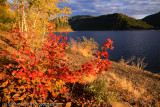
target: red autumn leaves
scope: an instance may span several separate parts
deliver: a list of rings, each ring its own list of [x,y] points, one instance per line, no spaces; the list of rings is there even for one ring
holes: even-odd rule
[[[4,50],[0,55],[1,56],[7,55],[6,54],[6,52]]]
[[[114,42],[109,39],[107,39],[107,43],[106,41],[103,47],[102,46],[103,51],[96,51],[98,52],[92,55],[94,55],[98,57],[96,59],[82,65],[80,69],[70,70],[68,66],[66,66],[67,60],[64,59],[65,53],[65,48],[67,45],[67,36],[65,36],[61,35],[57,36],[51,32],[54,30],[52,27],[55,24],[53,23],[47,28],[50,32],[47,37],[46,40],[41,44],[43,44],[41,48],[34,51],[31,48],[27,41],[28,38],[24,38],[23,35],[22,35],[18,37],[19,41],[21,41],[21,47],[18,48],[19,53],[23,54],[27,56],[26,58],[21,57],[23,56],[18,56],[14,54],[12,56],[13,60],[17,61],[19,66],[10,64],[6,67],[13,69],[12,73],[14,78],[16,78],[20,80],[23,80],[20,85],[25,85],[27,84],[26,90],[38,97],[36,98],[41,98],[44,100],[46,100],[49,91],[54,97],[56,96],[55,91],[57,90],[61,90],[62,95],[66,90],[65,88],[62,92],[62,89],[55,89],[55,85],[54,85],[57,81],[61,81],[73,83],[78,82],[83,79],[82,78],[83,76],[101,74],[103,70],[108,70],[111,65],[111,62],[107,59],[108,57],[107,49],[113,49],[112,45],[113,43]],[[3,52],[0,54],[1,56],[6,55],[6,52]],[[100,59],[103,55],[106,59]],[[13,42],[17,42],[14,44],[18,44],[17,39]],[[18,30],[12,30],[14,31],[19,32],[19,28]]]

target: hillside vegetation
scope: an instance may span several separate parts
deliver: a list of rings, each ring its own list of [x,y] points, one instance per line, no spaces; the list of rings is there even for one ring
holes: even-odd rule
[[[158,107],[160,104],[160,96],[159,92],[160,86],[160,76],[144,70],[136,66],[131,66],[127,65],[126,60],[122,60],[118,63],[109,60],[108,49],[114,49],[112,40],[108,38],[101,48],[101,51],[97,51],[99,45],[92,38],[88,39],[84,36],[82,42],[81,39],[76,40],[71,39],[67,43],[67,32],[63,35],[54,33],[58,28],[63,30],[70,26],[68,26],[65,18],[62,18],[64,23],[54,22],[50,23],[52,14],[56,17],[63,15],[70,15],[70,8],[66,7],[61,9],[57,7],[60,1],[50,0],[46,1],[42,0],[37,1],[35,0],[26,1],[28,0],[12,1],[16,1],[15,8],[16,8],[15,13],[8,7],[2,6],[2,10],[0,20],[1,24],[3,25],[0,30],[0,106],[11,106],[12,104],[16,106],[25,106],[35,104],[39,106],[77,107],[116,107],[120,106],[125,107]],[[125,23],[123,27],[121,24],[126,22],[122,20],[127,17],[119,13],[115,18],[109,19],[116,22],[114,29],[117,29],[121,27],[125,29]],[[95,22],[96,22],[95,18],[91,16],[80,17],[82,18],[77,17],[78,20],[82,20],[90,19]],[[139,21],[134,26],[135,28],[140,29]],[[7,0],[1,0],[0,4],[5,4]],[[101,26],[106,20],[101,20]],[[105,15],[98,18],[105,19]],[[87,23],[98,27],[94,23]],[[13,25],[18,25],[11,29]],[[108,23],[111,25],[115,23]],[[104,59],[100,58],[104,57]]]
[[[157,29],[160,29],[160,12],[147,16],[141,20],[153,26]]]
[[[160,76],[149,72],[148,71],[144,71],[128,65],[121,63],[113,62],[112,60],[112,64],[110,67],[108,72],[103,71],[101,76],[100,77],[91,75],[87,77],[83,77],[86,82],[85,84],[80,84],[76,83],[73,87],[71,83],[70,89],[72,89],[72,92],[65,94],[67,95],[65,96],[56,98],[57,101],[56,104],[63,105],[67,107],[72,107],[85,106],[87,107],[91,105],[96,105],[94,106],[99,107],[100,103],[98,104],[97,102],[101,102],[103,101],[105,103],[101,103],[101,106],[108,107],[116,107],[121,105],[123,107],[149,107],[147,106],[159,107],[160,101],[159,103],[160,94],[158,93],[160,88]],[[65,64],[71,69],[78,69],[80,68],[82,64],[84,64],[89,61],[93,60],[97,57],[86,57],[82,55],[84,54],[80,54],[70,51],[66,51],[65,54],[66,59],[68,56],[69,60],[69,62]],[[0,37],[0,50],[3,51],[7,51],[7,53],[12,54],[16,53],[16,55],[20,55],[15,46],[10,44],[10,43],[13,39],[11,35],[13,34],[4,31],[0,31],[1,32]],[[13,61],[5,58],[6,57],[1,57],[0,62],[0,82],[4,83],[4,80],[9,78],[5,78],[5,74],[2,71],[2,65],[8,65],[8,64],[12,62]],[[5,96],[11,96],[9,95],[7,90],[7,95],[5,94],[5,90],[13,88],[8,83],[7,85],[3,84],[0,84],[0,88],[3,90],[0,93],[1,97],[3,95],[1,102],[6,101],[7,97]],[[22,100],[17,100],[23,102],[28,98],[24,98],[26,91],[22,91],[22,96],[16,97]],[[49,100],[52,104],[55,100],[53,98]],[[72,94],[72,98],[66,96],[70,95],[71,94]],[[16,83],[12,90],[14,90],[16,86]],[[10,98],[12,101],[15,97]],[[93,98],[92,102],[89,100]],[[84,102],[81,98],[85,99]],[[29,96],[29,98],[33,98],[31,97]],[[24,57],[26,57],[25,54]],[[17,103],[16,100],[15,103]],[[39,101],[38,99],[37,102]]]
[[[0,30],[5,31],[11,31],[11,30],[13,27],[15,25],[20,26],[18,25],[22,23],[20,22],[17,21],[17,20],[19,16],[18,16],[17,12],[11,10],[11,8],[13,4],[5,3],[6,4],[2,4],[0,1]],[[65,31],[69,32],[74,31],[70,28],[72,27],[68,24],[68,21],[65,22],[57,20],[55,20],[51,21],[53,20],[49,21],[52,22],[54,21],[55,23],[55,27],[54,25],[55,29],[55,32],[67,32]],[[41,27],[37,27],[39,31],[40,28]],[[32,24],[33,26],[33,23]]]
[[[50,22],[54,22],[55,24],[55,32],[72,32],[73,31],[71,27],[68,22],[69,21],[64,22],[60,21],[56,19]]]
[[[123,14],[119,13],[113,13],[115,14],[102,15],[97,17],[89,16],[75,16],[69,19],[69,23],[71,26],[73,30],[126,30],[143,29],[151,29],[154,27],[140,20],[137,20],[133,18]]]
[[[16,16],[14,12],[12,11],[11,10],[11,9],[5,6],[1,6],[0,4],[0,30],[6,31],[10,31],[12,28],[12,27],[16,22]]]

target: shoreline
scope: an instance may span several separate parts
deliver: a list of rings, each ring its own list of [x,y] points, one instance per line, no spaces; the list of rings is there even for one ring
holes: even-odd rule
[[[150,71],[143,70],[139,70],[139,69],[129,65],[123,64],[117,62],[111,61],[111,66],[107,72],[105,71],[102,72],[102,75],[100,75],[100,78],[102,78],[108,81],[110,81],[116,83],[118,82],[121,86],[123,88],[118,90],[121,90],[119,91],[126,90],[130,93],[132,93],[134,97],[133,96],[130,100],[126,100],[125,98],[125,102],[132,102],[131,99],[136,101],[136,99],[143,98],[144,98],[145,100],[146,96],[150,95],[152,96],[152,100],[156,100],[160,99],[160,91],[159,93],[160,87],[160,75],[158,74],[151,73]],[[71,64],[75,65],[76,63],[76,66],[80,66],[80,64],[87,62],[87,61],[95,58],[91,57],[85,57],[81,55],[72,54],[68,54],[68,55],[71,59]],[[90,83],[91,82],[95,80],[96,80],[97,77],[90,76],[92,77],[90,78],[86,78],[86,81]]]
[[[107,72],[103,71],[101,77],[102,78],[107,79],[105,80],[110,81],[117,82],[122,85],[120,86],[125,89],[119,89],[120,91],[123,90],[127,90],[135,95],[132,99],[136,98],[136,96],[138,96],[152,95],[153,99],[157,100],[160,99],[160,92],[159,94],[160,86],[160,75],[158,74],[151,73],[150,71],[142,70],[140,70],[136,68],[129,65],[123,64],[113,61],[111,61],[111,66]],[[70,66],[70,69],[75,69],[79,68],[82,64],[89,61],[90,60],[92,60],[96,57],[86,57],[80,54],[76,54],[65,52],[66,56],[66,58],[68,57],[70,58],[70,62],[66,64],[66,66]],[[2,32],[0,35],[0,48],[2,51],[5,50],[12,54],[14,53],[18,54],[15,48],[11,46],[6,42],[13,39],[8,35],[10,34],[6,32]],[[96,78],[96,77],[94,78],[87,78],[86,81],[91,82],[95,80]],[[0,59],[0,64],[4,64],[5,63],[1,60]],[[132,102],[129,100],[125,99],[125,102]]]
[[[127,30],[73,30],[73,32],[80,31],[160,31],[160,29],[144,29],[140,30],[132,29],[134,30],[129,30],[125,29]]]

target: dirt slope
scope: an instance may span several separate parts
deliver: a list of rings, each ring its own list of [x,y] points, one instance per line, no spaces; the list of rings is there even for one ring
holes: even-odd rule
[[[134,105],[135,101],[142,100],[147,100],[145,99],[149,97],[147,96],[151,96],[151,101],[149,102],[143,102],[148,106],[155,106],[155,104],[152,105],[152,103],[158,102],[159,105],[160,101],[160,75],[152,73],[148,71],[142,70],[140,70],[134,67],[124,64],[123,64],[116,62],[112,61],[112,64],[108,72],[104,71],[103,71],[101,78],[105,78],[106,80],[115,81],[119,82],[124,88],[124,90],[122,89],[118,89],[122,91],[126,90],[132,93],[133,95],[133,97],[127,100],[125,97],[124,101]],[[76,67],[90,60],[94,59],[94,57],[85,57],[81,55],[77,55],[69,53],[67,55],[71,60],[70,64],[75,66],[73,67],[77,66]],[[123,94],[122,96],[124,97]],[[143,106],[142,104],[141,106]]]
[[[112,61],[112,66],[111,66],[109,71],[107,72],[104,71],[102,77],[103,78],[110,80],[118,81],[121,82],[123,87],[130,89],[130,91],[133,91],[138,90],[140,94],[141,93],[144,93],[151,94],[153,98],[159,102],[160,102],[160,75],[156,74],[154,74],[148,71],[138,70],[137,68],[129,66],[129,65],[122,64]],[[18,53],[15,47],[9,44],[10,40],[12,40],[13,39],[10,34],[10,33],[2,31],[0,31],[0,51],[6,51],[12,54],[14,53],[18,54]],[[95,58],[93,57],[85,57],[81,55],[69,53],[66,53],[66,57],[69,57],[70,59],[70,63],[66,64],[69,65],[72,69],[76,68],[80,67],[78,66],[90,60],[92,60]],[[2,62],[4,61],[0,59],[0,64],[4,63]]]

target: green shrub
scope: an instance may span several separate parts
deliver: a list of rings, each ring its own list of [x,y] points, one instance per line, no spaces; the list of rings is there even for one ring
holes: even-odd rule
[[[96,99],[99,103],[104,102],[116,100],[115,97],[116,95],[117,97],[116,92],[113,91],[109,89],[109,85],[105,79],[96,78],[98,79],[94,80],[91,84],[90,82],[85,89],[85,90],[94,95]]]

